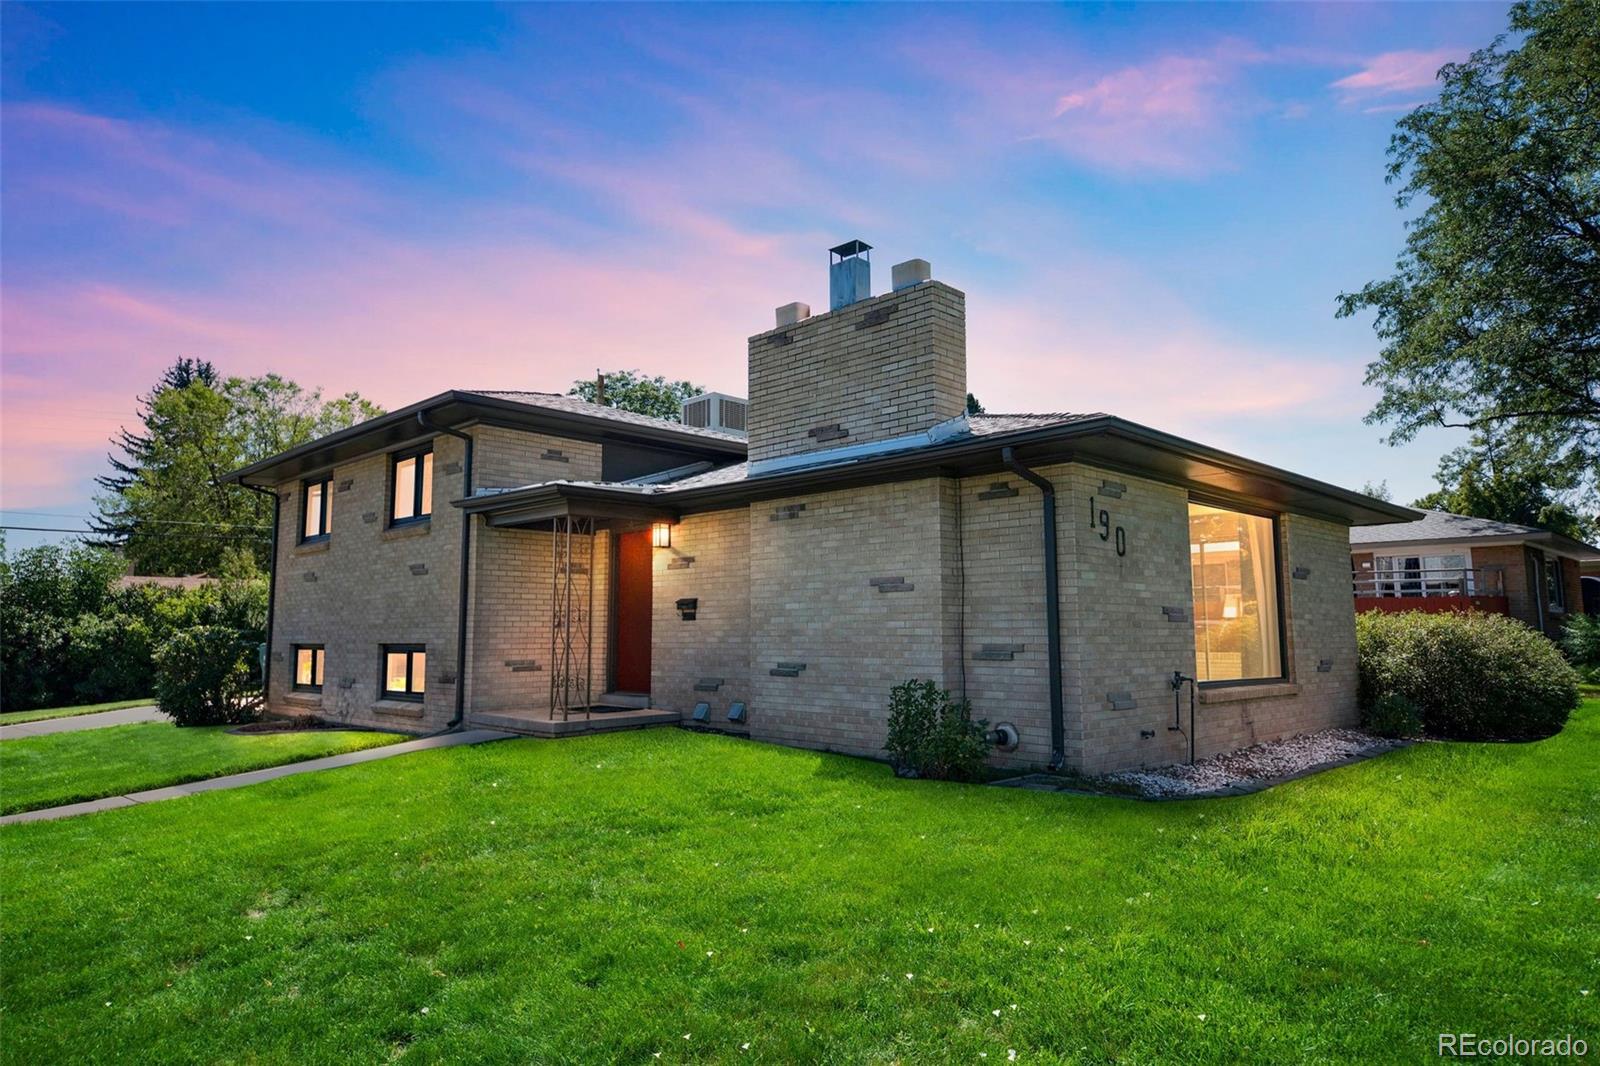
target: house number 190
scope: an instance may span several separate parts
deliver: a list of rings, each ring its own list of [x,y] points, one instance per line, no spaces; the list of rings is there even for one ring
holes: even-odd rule
[[[1119,556],[1126,556],[1126,533],[1121,524],[1112,529],[1109,513],[1106,509],[1097,509],[1095,497],[1091,495],[1089,499],[1089,527],[1097,531],[1102,541],[1110,540],[1114,535],[1115,553]]]

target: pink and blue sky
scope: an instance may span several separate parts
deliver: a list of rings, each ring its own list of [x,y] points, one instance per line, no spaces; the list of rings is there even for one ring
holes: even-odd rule
[[[110,434],[133,419],[136,398],[177,355],[208,358],[227,374],[274,372],[397,407],[448,387],[564,389],[599,367],[637,367],[742,394],[746,336],[770,326],[773,307],[797,299],[826,306],[826,247],[853,236],[872,242],[880,292],[892,262],[919,255],[968,296],[970,386],[991,411],[1104,410],[1350,487],[1385,478],[1403,500],[1429,489],[1436,457],[1457,441],[1441,432],[1394,450],[1361,420],[1376,396],[1360,382],[1377,344],[1366,321],[1333,319],[1335,295],[1389,272],[1405,231],[1382,175],[1394,118],[1432,95],[1435,68],[1488,42],[1505,24],[1499,5],[512,7],[449,5],[34,5],[4,4],[0,123],[0,437],[0,500],[7,523],[57,525],[86,513]]]

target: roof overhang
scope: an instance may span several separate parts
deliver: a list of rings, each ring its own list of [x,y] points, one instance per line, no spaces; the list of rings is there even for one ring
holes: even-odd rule
[[[680,514],[658,497],[634,490],[552,482],[509,491],[475,496],[452,502],[468,515],[481,514],[488,525],[498,528],[543,528],[560,517],[582,517],[624,523],[645,523],[657,521],[675,521]]]
[[[526,507],[529,515],[551,516],[550,508],[568,507],[563,513],[595,513],[603,500],[656,520],[673,520],[681,514],[730,508],[765,499],[932,476],[978,476],[1008,472],[1000,452],[1010,446],[1022,461],[1035,465],[1077,461],[1115,472],[1181,486],[1218,499],[1354,525],[1382,524],[1419,519],[1422,513],[1109,416],[1032,429],[970,437],[908,451],[856,457],[781,470],[727,483],[647,493],[626,486],[578,485],[554,482],[456,502],[468,512],[490,515],[490,524],[501,524],[495,517]],[[570,511],[577,502],[589,511]]]
[[[686,511],[736,505],[741,502],[863,484],[942,474],[968,476],[1006,472],[1001,450],[1011,446],[1020,460],[1036,465],[1071,461],[1198,490],[1229,500],[1356,525],[1381,524],[1419,519],[1421,512],[1231,454],[1109,415],[1036,429],[968,437],[933,447],[836,464],[821,464],[726,484],[666,493],[671,505]]]
[[[745,444],[646,425],[641,425],[548,408],[460,390],[451,390],[291,449],[225,475],[224,481],[268,486],[311,474],[370,454],[388,450],[434,435],[418,420],[420,414],[436,425],[453,428],[481,424],[533,431],[585,441],[655,445],[714,460],[727,461],[744,458]]]

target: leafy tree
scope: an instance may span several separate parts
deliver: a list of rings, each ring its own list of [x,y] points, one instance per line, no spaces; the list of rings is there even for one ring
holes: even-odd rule
[[[272,505],[258,494],[222,482],[223,476],[235,469],[383,412],[354,392],[331,401],[275,374],[254,378],[231,377],[221,382],[210,364],[180,359],[141,400],[140,431],[122,430],[113,442],[122,454],[109,457],[113,472],[96,480],[103,491],[95,500],[99,514],[92,524],[101,545],[121,549],[135,573],[182,574],[215,572],[229,549],[248,548],[262,564],[266,563]]]
[[[1580,514],[1559,497],[1559,489],[1571,483],[1557,479],[1553,485],[1550,476],[1562,468],[1547,457],[1528,450],[1531,445],[1525,439],[1497,446],[1481,435],[1473,446],[1456,449],[1442,458],[1436,476],[1440,488],[1414,502],[1414,506],[1539,527],[1580,540],[1591,540],[1600,530],[1596,514]]]
[[[966,413],[970,415],[980,415],[985,413],[985,409],[972,392],[966,393]]]
[[[1369,481],[1365,482],[1361,490],[1364,495],[1387,502],[1392,501],[1392,493],[1385,479],[1376,483]]]
[[[1340,317],[1372,309],[1382,350],[1365,377],[1383,393],[1367,420],[1391,424],[1390,443],[1406,442],[1427,426],[1467,427],[1567,471],[1578,471],[1577,489],[1592,491],[1600,464],[1600,3],[1595,0],[1524,0],[1511,8],[1510,29],[1521,37],[1514,49],[1501,37],[1463,62],[1442,67],[1440,98],[1402,117],[1389,145],[1388,181],[1400,184],[1396,205],[1421,204],[1393,276],[1339,297]]]
[[[683,402],[709,390],[686,380],[670,381],[661,375],[647,376],[640,370],[621,370],[603,373],[603,390],[595,380],[577,380],[568,393],[590,402],[597,402],[609,407],[676,422],[681,421],[680,413]]]

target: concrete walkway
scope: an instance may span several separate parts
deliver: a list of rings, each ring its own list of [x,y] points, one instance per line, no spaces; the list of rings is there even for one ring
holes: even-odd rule
[[[0,725],[0,741],[137,723],[170,720],[154,706],[144,706],[8,725]]]
[[[50,820],[110,810],[213,791],[243,787],[280,778],[358,764],[421,751],[514,738],[514,734],[489,729],[470,729],[409,741],[172,786],[56,807],[0,816],[0,825],[24,822]]]

